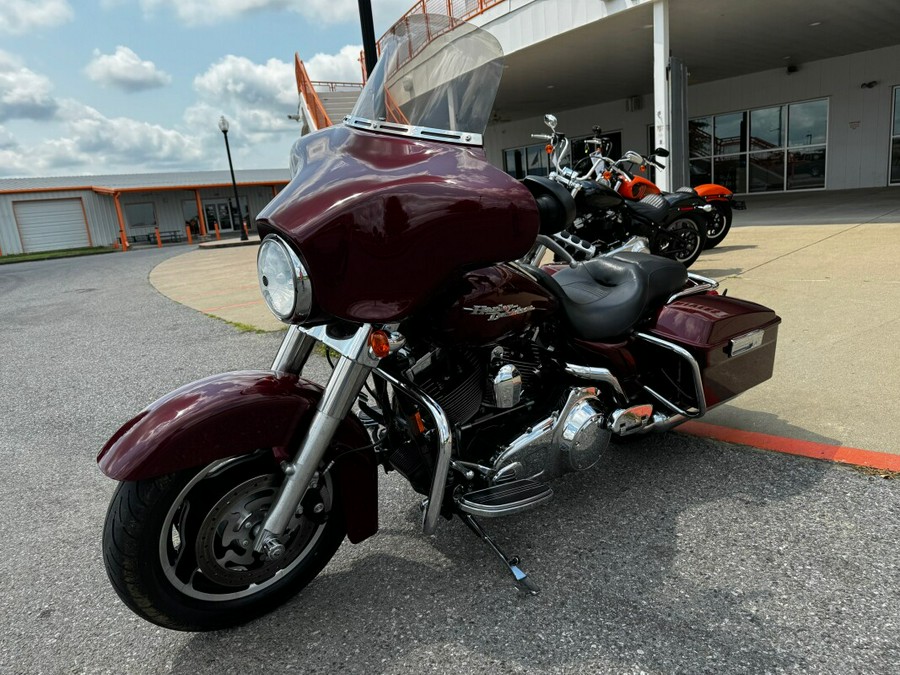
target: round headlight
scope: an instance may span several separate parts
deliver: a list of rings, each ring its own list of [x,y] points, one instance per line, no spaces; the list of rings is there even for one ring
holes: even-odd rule
[[[257,270],[260,289],[267,306],[278,319],[285,322],[294,322],[301,321],[308,316],[312,302],[312,295],[309,277],[298,256],[281,238],[275,235],[268,235],[260,246],[257,263]]]

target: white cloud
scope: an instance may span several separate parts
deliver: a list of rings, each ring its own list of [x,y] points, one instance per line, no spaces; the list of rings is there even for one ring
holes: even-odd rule
[[[309,60],[303,60],[310,79],[317,81],[342,82],[360,82],[362,78],[362,69],[359,59],[362,49],[361,45],[349,45],[342,48],[338,54],[332,55],[318,53]]]
[[[127,47],[120,45],[115,48],[115,54],[101,54],[99,50],[94,50],[94,58],[84,70],[90,79],[104,86],[114,87],[130,92],[135,92],[165,86],[171,82],[171,76],[156,67],[152,61],[143,60],[132,50]]]
[[[19,143],[5,145],[0,132],[0,165],[4,175],[44,175],[126,173],[194,169],[202,168],[208,164],[207,155],[201,140],[190,134],[126,117],[109,118],[98,111],[77,101],[66,99],[60,101],[55,123],[59,128],[54,138],[30,145]]]
[[[0,151],[7,150],[12,150],[18,147],[18,143],[13,135],[7,130],[4,127],[0,126]]]
[[[203,160],[203,152],[200,142],[194,136],[142,121],[124,117],[109,118],[93,108],[74,101],[65,101],[58,116],[65,121],[72,152],[90,155],[93,163],[102,164],[110,163],[120,166],[130,166],[132,170],[143,170],[147,164],[159,167],[166,166],[180,166]]]
[[[148,13],[160,8],[168,8],[175,12],[180,20],[193,25],[207,25],[235,18],[244,14],[266,10],[290,10],[311,21],[329,24],[340,23],[359,23],[358,0],[218,0],[214,3],[204,0],[141,0],[141,4]],[[412,0],[380,0],[374,4],[373,10],[376,26],[388,25],[399,18],[412,4]]]
[[[225,99],[255,106],[292,106],[296,104],[296,87],[294,83],[293,65],[274,58],[270,59],[264,64],[258,64],[244,57],[229,55],[212,65],[205,73],[196,77],[194,81],[194,88],[201,96],[211,99]]]
[[[72,20],[74,13],[67,0],[1,0],[0,5],[0,32],[12,34],[22,34],[38,28],[55,26]]]
[[[275,133],[290,131],[297,125],[287,119],[287,115],[295,112],[297,107],[297,94],[294,76],[293,65],[276,59],[270,59],[264,64],[258,64],[246,58],[229,55],[214,64],[205,72],[194,79],[194,88],[200,100],[186,111],[185,119],[189,126],[199,131],[214,127],[220,115],[224,114],[232,125],[229,136],[237,146],[241,146],[240,138],[250,144],[261,142]]]
[[[53,117],[58,107],[57,102],[51,94],[52,85],[49,79],[27,68],[14,56],[0,49],[0,121],[15,119],[49,119]]]

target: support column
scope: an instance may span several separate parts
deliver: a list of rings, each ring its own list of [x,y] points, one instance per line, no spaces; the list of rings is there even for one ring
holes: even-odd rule
[[[654,132],[656,147],[661,146],[671,150],[671,117],[668,82],[669,46],[669,11],[668,0],[655,0],[653,7],[653,68],[654,90]],[[664,191],[671,190],[669,171],[657,169],[655,182]]]
[[[126,230],[124,218],[120,200],[120,193],[116,191],[113,195],[116,212],[119,226],[122,251],[124,252],[128,250],[128,246]]]
[[[204,237],[207,235],[207,229],[205,224],[205,220],[199,190],[195,190],[196,203],[198,214],[198,222],[200,230],[200,235]]]

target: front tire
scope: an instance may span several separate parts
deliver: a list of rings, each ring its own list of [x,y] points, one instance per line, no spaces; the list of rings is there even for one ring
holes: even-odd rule
[[[277,560],[268,560],[253,551],[254,539],[284,477],[270,453],[226,460],[171,475],[120,484],[107,512],[103,538],[104,562],[112,585],[126,605],[144,619],[169,629],[192,631],[215,630],[238,625],[266,613],[301,590],[323,569],[343,541],[345,526],[335,486],[328,473],[304,498],[302,514],[294,516],[283,539],[287,552]]]
[[[694,214],[686,214],[677,217],[666,225],[662,225],[657,233],[651,246],[651,253],[673,259],[689,267],[695,262],[704,249],[708,224],[705,217]]]
[[[733,214],[731,205],[727,202],[723,201],[715,201],[710,203],[714,209],[711,215],[710,222],[708,228],[705,248],[710,249],[716,246],[724,240],[730,229],[732,221]]]

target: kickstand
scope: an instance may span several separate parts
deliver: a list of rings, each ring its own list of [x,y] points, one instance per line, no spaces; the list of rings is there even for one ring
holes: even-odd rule
[[[471,514],[460,513],[458,514],[463,521],[472,532],[481,539],[498,555],[514,577],[516,588],[522,592],[532,594],[537,594],[540,589],[518,566],[520,561],[518,557],[512,556],[507,556],[496,544],[484,530]]]

